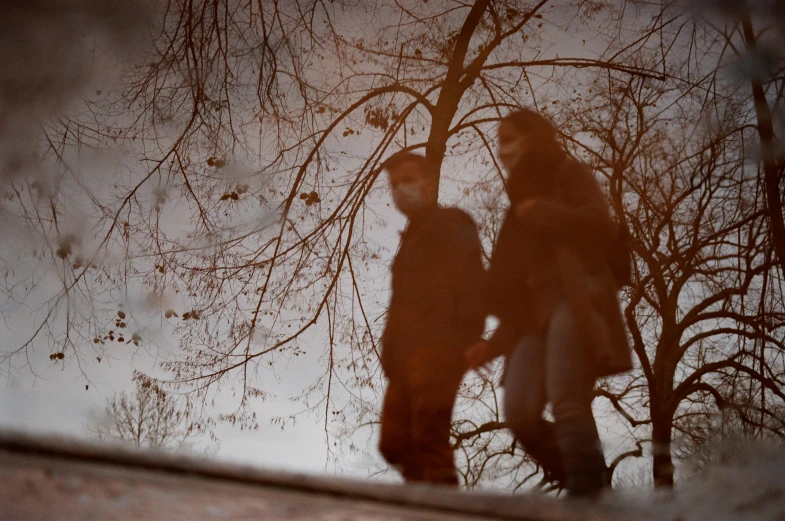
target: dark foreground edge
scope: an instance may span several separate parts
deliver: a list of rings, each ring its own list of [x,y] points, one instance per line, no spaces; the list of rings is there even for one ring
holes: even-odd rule
[[[199,478],[214,483],[247,485],[269,491],[293,492],[311,497],[333,498],[351,502],[371,503],[414,510],[422,514],[443,514],[467,518],[474,517],[527,521],[567,521],[603,518],[619,518],[600,505],[573,505],[561,500],[530,494],[508,495],[459,491],[436,486],[383,484],[364,481],[267,470],[245,465],[238,465],[150,450],[137,450],[122,446],[99,445],[66,437],[36,435],[14,431],[0,430],[0,471],[9,467],[56,465],[58,469],[79,468],[82,474],[92,469],[132,471],[136,481],[153,483],[156,476]]]

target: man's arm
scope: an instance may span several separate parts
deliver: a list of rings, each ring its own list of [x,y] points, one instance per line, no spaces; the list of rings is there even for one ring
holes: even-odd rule
[[[456,313],[471,318],[480,315],[484,318],[487,313],[487,308],[485,290],[485,273],[482,262],[482,251],[476,226],[473,220],[463,211],[456,209],[450,209],[447,215],[449,223],[448,247],[446,253],[447,261],[450,268],[445,274],[454,278],[448,282],[452,287],[452,291],[457,308]]]

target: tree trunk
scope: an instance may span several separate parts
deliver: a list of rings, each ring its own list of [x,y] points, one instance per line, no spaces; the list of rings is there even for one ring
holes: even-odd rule
[[[771,230],[771,237],[781,273],[785,276],[785,221],[783,214],[782,194],[780,188],[780,171],[774,149],[774,137],[771,113],[765,94],[762,75],[757,71],[753,71],[751,78],[751,83],[758,130],[761,142],[761,152],[764,174],[764,182],[766,198],[766,212]],[[745,14],[742,22],[746,49],[753,56],[757,51],[757,42],[749,15]]]
[[[426,156],[439,171],[446,152],[446,145],[449,135],[449,128],[457,110],[460,99],[466,89],[466,85],[461,85],[460,80],[464,70],[464,63],[468,50],[470,41],[488,5],[490,0],[476,0],[459,32],[449,63],[445,79],[441,87],[440,94],[433,111],[431,128],[426,146]]]
[[[653,478],[655,487],[672,487],[674,483],[674,467],[671,454],[672,428],[670,419],[652,417],[653,469]]]

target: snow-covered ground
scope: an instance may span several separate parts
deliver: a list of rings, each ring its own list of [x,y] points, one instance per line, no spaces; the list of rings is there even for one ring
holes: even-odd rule
[[[785,445],[767,444],[748,442],[744,444],[737,443],[732,444],[732,451],[719,446],[720,454],[724,453],[723,461],[713,463],[677,485],[673,491],[627,490],[615,491],[602,499],[601,505],[627,519],[631,518],[676,521],[785,521]]]

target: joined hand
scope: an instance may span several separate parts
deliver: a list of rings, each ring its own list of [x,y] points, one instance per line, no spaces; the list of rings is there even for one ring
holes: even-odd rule
[[[464,352],[464,358],[469,368],[477,370],[488,362],[491,357],[492,346],[487,340],[480,340],[467,348]]]

